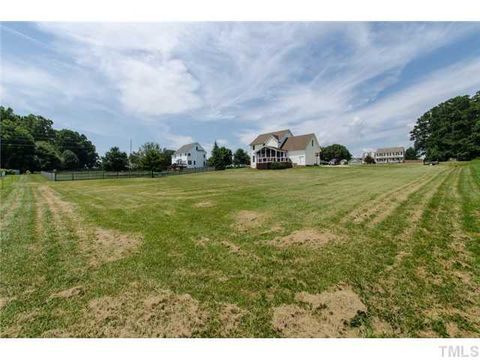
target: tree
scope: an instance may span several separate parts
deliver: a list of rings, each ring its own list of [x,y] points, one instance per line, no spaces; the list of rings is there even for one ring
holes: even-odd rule
[[[477,92],[473,97],[467,95],[454,97],[434,107],[421,116],[412,130],[410,134],[416,151],[422,155],[428,160],[437,160],[444,161],[450,158],[456,158],[459,160],[469,160],[474,158],[480,156],[480,92]]]
[[[158,171],[162,170],[162,164],[164,163],[164,159],[162,157],[162,152],[159,144],[151,142],[147,142],[141,147],[139,151],[141,154],[141,164],[143,169],[153,171]]]
[[[375,161],[373,157],[369,155],[367,155],[366,157],[365,155],[364,162],[367,164],[375,164]]]
[[[332,144],[321,149],[321,156],[322,160],[329,161],[335,158],[340,159],[345,159],[349,161],[352,157],[351,153],[348,150],[344,145],[336,144]]]
[[[62,167],[67,170],[74,170],[79,168],[79,164],[80,164],[79,160],[76,154],[70,150],[65,150],[62,154]]]
[[[418,158],[418,154],[416,150],[412,147],[410,147],[406,149],[405,154],[405,160],[417,160]]]
[[[77,168],[94,167],[97,163],[98,157],[94,145],[89,141],[85,135],[66,129],[57,131],[53,128],[53,121],[38,115],[31,114],[26,116],[17,115],[11,108],[7,108],[0,106],[1,136],[2,142],[1,155],[2,166],[23,171],[29,169],[33,170],[55,168],[61,158],[60,154],[68,150],[74,153],[78,160]]]
[[[242,149],[240,148],[236,150],[233,157],[233,164],[237,166],[242,165],[249,165],[250,163],[250,156]]]
[[[233,159],[233,155],[231,150],[223,146],[221,148],[220,146],[219,152],[223,163],[225,167],[231,165],[232,165]]]
[[[37,169],[42,170],[52,170],[61,168],[62,164],[62,160],[55,147],[53,144],[45,141],[40,141],[36,143],[36,147],[35,152]]]
[[[1,139],[1,164],[3,168],[12,169],[17,169],[23,172],[29,169],[33,169],[35,165],[35,144],[33,136],[30,133],[20,122],[16,121],[15,117],[10,115],[8,110],[4,112],[8,115],[6,118],[1,117],[1,131],[0,135]],[[2,110],[1,116],[3,116],[4,111]]]
[[[125,152],[121,152],[118,147],[112,147],[105,155],[102,159],[102,164],[104,169],[108,171],[122,171],[127,169],[128,165],[128,157]]]
[[[232,151],[225,147],[218,147],[216,140],[213,147],[211,156],[208,161],[209,165],[215,168],[215,170],[225,170],[226,166],[231,165],[232,163]]]
[[[92,142],[88,140],[86,136],[77,132],[67,129],[63,129],[56,132],[55,142],[60,152],[64,152],[65,150],[69,150],[73,152],[77,157],[79,161],[79,168],[91,168],[96,166],[98,162],[98,154],[96,153],[96,149]]]

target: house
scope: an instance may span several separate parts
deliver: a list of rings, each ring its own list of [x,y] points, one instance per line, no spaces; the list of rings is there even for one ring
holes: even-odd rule
[[[389,148],[380,148],[376,150],[374,159],[377,164],[399,163],[403,163],[405,160],[405,151],[404,147],[393,147]]]
[[[298,165],[302,166],[309,165],[318,165],[320,162],[320,146],[314,133],[310,134],[294,136],[291,131],[287,129],[258,135],[250,144],[251,168],[265,168],[269,163],[276,162],[290,162],[294,165]]]
[[[184,145],[177,150],[172,156],[171,161],[172,165],[174,164],[188,168],[201,168],[207,166],[206,152],[202,146],[197,142],[185,145]]]

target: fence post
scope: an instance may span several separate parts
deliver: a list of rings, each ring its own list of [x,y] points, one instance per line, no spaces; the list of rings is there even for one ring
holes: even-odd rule
[[[152,168],[151,173],[151,177],[154,178],[154,172]]]
[[[72,180],[74,180],[74,172],[72,170]]]
[[[53,175],[54,175],[54,181],[57,181],[57,175],[56,170]]]
[[[103,179],[105,179],[105,170],[102,170]]]

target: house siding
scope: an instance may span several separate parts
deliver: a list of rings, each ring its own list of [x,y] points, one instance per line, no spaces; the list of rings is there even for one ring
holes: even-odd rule
[[[180,154],[176,154],[172,155],[171,162],[173,164],[180,160],[185,164],[187,168],[201,168],[207,166],[206,161],[207,161],[206,156],[206,151],[199,145],[195,145],[188,150]],[[198,146],[198,150],[195,149]]]

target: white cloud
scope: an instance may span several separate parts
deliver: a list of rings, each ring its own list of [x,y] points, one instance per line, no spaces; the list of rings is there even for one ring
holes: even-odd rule
[[[480,29],[478,24],[410,23],[179,23],[153,24],[105,23],[42,23],[37,26],[41,31],[48,32],[54,40],[49,42],[50,50],[73,62],[71,70],[58,73],[54,67],[36,66],[25,62],[15,68],[12,61],[7,65],[14,71],[2,82],[5,97],[21,99],[31,105],[36,102],[51,103],[42,99],[55,97],[64,101],[81,97],[119,112],[126,119],[141,120],[147,129],[162,128],[157,134],[168,146],[180,146],[198,137],[184,128],[178,131],[174,121],[184,116],[192,121],[235,122],[231,138],[223,139],[233,146],[249,143],[257,133],[290,127],[296,133],[315,132],[322,143],[343,142],[359,150],[369,142],[399,142],[408,140],[408,127],[429,106],[450,96],[467,91],[478,85],[473,75],[477,69],[475,61],[455,65],[432,74],[427,71],[424,77],[402,90],[403,84],[385,97],[384,92],[392,89],[402,78],[405,67],[413,61]],[[211,134],[213,143],[215,127],[207,123],[203,134]]]

